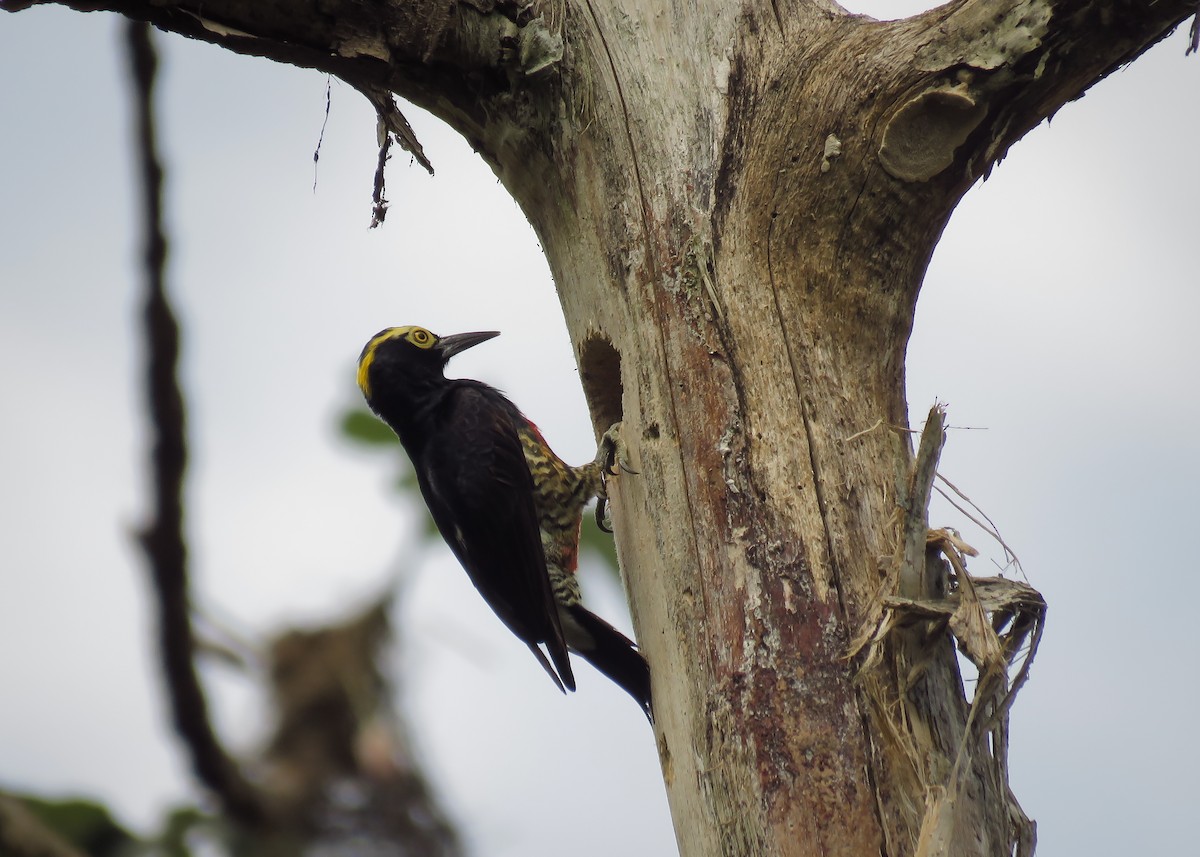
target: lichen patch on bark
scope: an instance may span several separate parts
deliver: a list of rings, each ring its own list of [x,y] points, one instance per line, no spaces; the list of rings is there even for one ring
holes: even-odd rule
[[[992,70],[1011,63],[1039,47],[1048,30],[1052,14],[1051,5],[1043,0],[1029,0],[1021,3],[995,6],[981,3],[966,6],[945,23],[945,37],[927,43],[916,53],[915,66],[923,71],[938,72],[957,66],[968,65],[978,69]]]

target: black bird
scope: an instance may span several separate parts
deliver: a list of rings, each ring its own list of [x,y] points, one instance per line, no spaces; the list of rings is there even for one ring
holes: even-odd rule
[[[632,641],[582,606],[575,573],[582,508],[592,497],[605,497],[604,477],[620,459],[619,423],[606,433],[594,461],[573,469],[550,450],[537,429],[501,391],[473,379],[446,379],[443,368],[452,356],[500,334],[490,331],[440,337],[421,327],[406,326],[384,329],[366,344],[359,359],[358,383],[370,408],[395,431],[414,465],[419,487],[438,529],[480,593],[506,626],[528,646],[560,689],[576,690],[567,650],[576,652],[632,695],[652,720],[649,666]]]

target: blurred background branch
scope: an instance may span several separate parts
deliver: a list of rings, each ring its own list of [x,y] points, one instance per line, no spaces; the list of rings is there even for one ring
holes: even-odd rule
[[[187,748],[196,777],[216,796],[225,812],[239,823],[257,825],[265,820],[264,803],[223,748],[210,722],[207,703],[196,670],[188,588],[187,553],[184,531],[183,492],[187,459],[185,405],[176,375],[179,353],[179,327],[165,292],[167,241],[162,222],[163,171],[157,152],[153,98],[157,61],[148,24],[129,20],[125,25],[135,120],[134,144],[139,176],[143,230],[144,320],[147,407],[152,429],[153,520],[139,536],[149,564],[157,610],[161,665],[175,728]]]
[[[393,682],[379,663],[391,638],[388,614],[394,598],[390,591],[347,619],[313,628],[285,630],[262,647],[261,657],[234,661],[263,686],[272,702],[262,719],[275,724],[265,750],[242,760],[229,753],[212,721],[198,666],[198,657],[223,649],[199,638],[193,624],[185,530],[185,477],[188,460],[185,397],[178,378],[180,327],[166,293],[168,243],[163,224],[164,173],[157,150],[154,105],[157,59],[148,25],[128,21],[124,26],[134,113],[134,145],[143,232],[142,245],[145,404],[150,430],[152,519],[138,535],[149,567],[161,674],[175,730],[189,755],[194,776],[216,800],[216,814],[188,805],[171,810],[154,839],[138,840],[116,823],[103,805],[81,800],[54,800],[0,794],[0,854],[45,857],[126,857],[147,854],[187,857],[199,846],[204,853],[280,857],[314,854],[456,857],[462,853],[456,832],[434,800],[393,702]]]

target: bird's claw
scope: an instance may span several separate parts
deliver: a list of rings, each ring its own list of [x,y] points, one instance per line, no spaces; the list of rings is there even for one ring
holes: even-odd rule
[[[617,476],[622,472],[632,475],[638,475],[638,471],[634,470],[628,462],[627,454],[627,448],[622,438],[621,429],[622,423],[616,422],[603,435],[597,452],[596,461],[605,475]]]
[[[608,508],[607,497],[603,494],[598,497],[595,513],[597,526],[601,531],[609,534],[613,533],[611,518]]]
[[[601,438],[595,461],[600,469],[602,477],[596,507],[596,522],[599,529],[607,533],[613,533],[608,505],[607,480],[608,476],[616,476],[623,472],[634,476],[639,473],[629,465],[626,454],[626,447],[621,435],[621,422],[612,424]]]

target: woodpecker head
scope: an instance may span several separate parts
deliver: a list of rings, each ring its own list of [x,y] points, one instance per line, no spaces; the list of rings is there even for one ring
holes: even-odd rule
[[[444,381],[444,367],[448,360],[457,353],[499,335],[498,331],[473,332],[440,337],[421,327],[405,326],[385,329],[371,338],[360,355],[358,367],[358,384],[369,405],[378,412],[387,399],[411,402]]]

